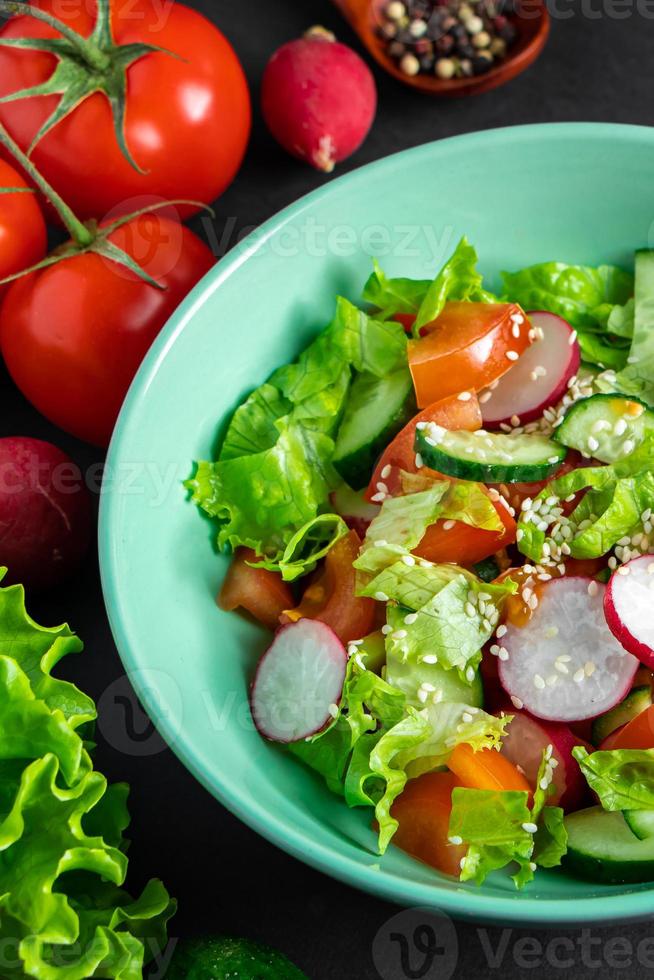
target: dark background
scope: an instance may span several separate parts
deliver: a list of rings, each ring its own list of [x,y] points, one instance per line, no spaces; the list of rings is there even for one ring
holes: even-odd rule
[[[95,765],[112,779],[127,779],[132,787],[131,880],[134,891],[151,875],[161,876],[181,905],[171,930],[173,937],[222,932],[263,940],[283,950],[314,980],[373,980],[380,976],[373,962],[374,939],[397,909],[309,869],[255,835],[210,797],[163,746],[153,752],[152,734],[132,695],[127,706],[121,697],[128,685],[111,686],[123,673],[104,611],[95,552],[78,576],[57,591],[30,603],[32,614],[49,626],[66,619],[86,642],[85,654],[68,660],[62,672],[102,703]],[[377,121],[363,148],[338,173],[404,148],[442,137],[497,126],[565,120],[590,120],[648,124],[654,122],[652,67],[654,40],[654,4],[584,0],[584,4],[558,0],[550,41],[539,61],[521,77],[496,91],[470,99],[439,102],[412,92],[374,69],[380,93]],[[305,193],[330,179],[291,159],[276,146],[263,127],[256,105],[260,76],[268,56],[280,44],[317,22],[333,29],[343,41],[358,44],[334,7],[325,0],[188,0],[224,30],[244,63],[255,102],[254,133],[243,169],[217,205],[216,235],[229,228],[228,245],[233,245],[240,230],[256,225]],[[649,951],[649,961],[638,963],[637,944],[654,933],[649,924],[592,930],[584,949],[577,945],[565,967],[550,962],[563,948],[537,951],[556,935],[581,940],[580,930],[554,933],[457,924],[459,955],[454,977],[639,977],[654,975],[654,954],[641,946],[640,960]],[[56,442],[84,468],[102,460],[100,452],[71,439],[41,418],[2,375],[2,434],[39,436]],[[494,967],[484,950],[496,948],[505,945],[505,956]],[[132,753],[123,752],[125,724],[132,726]],[[382,980],[403,980],[405,972],[387,970]],[[532,935],[537,942],[515,948],[515,941]],[[426,975],[447,980],[452,972],[440,970]]]

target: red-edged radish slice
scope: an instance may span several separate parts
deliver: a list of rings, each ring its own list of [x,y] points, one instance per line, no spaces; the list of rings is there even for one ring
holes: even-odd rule
[[[500,378],[495,387],[480,393],[479,398],[484,426],[488,428],[497,428],[502,423],[508,423],[516,415],[522,425],[541,417],[545,409],[557,403],[566,392],[569,380],[577,373],[580,361],[580,349],[573,328],[562,318],[549,312],[538,311],[527,313],[533,329],[539,327],[543,334],[542,339],[537,339],[525,350],[512,368]]]
[[[654,669],[654,553],[632,559],[616,570],[609,581],[604,598],[604,612],[609,629],[626,650],[635,656],[650,669]]]
[[[331,494],[330,499],[335,512],[343,518],[350,529],[355,531],[362,540],[366,535],[367,530],[370,524],[379,513],[381,509],[381,505],[369,503],[364,496],[365,491],[355,491],[344,483]]]
[[[251,692],[251,711],[257,729],[269,740],[288,743],[305,738],[321,730],[335,714],[341,697],[346,670],[347,656],[345,649],[335,633],[320,621],[303,618],[280,629],[259,663]]]
[[[539,718],[568,722],[596,716],[608,710],[624,698],[640,662],[626,651],[607,628],[602,609],[605,586],[589,578],[571,576],[549,581],[538,590],[539,603],[525,627],[507,624],[507,632],[500,641],[510,656],[499,664],[500,681],[516,707],[525,709]]]
[[[578,809],[583,805],[587,792],[586,783],[578,764],[571,754],[575,745],[584,744],[581,739],[577,738],[566,724],[534,718],[526,712],[512,710],[513,717],[507,728],[507,734],[503,741],[501,751],[513,764],[520,767],[529,783],[534,787],[544,751],[552,745],[552,758],[555,762],[552,784],[555,792],[548,798],[548,803],[561,806],[567,811]]]

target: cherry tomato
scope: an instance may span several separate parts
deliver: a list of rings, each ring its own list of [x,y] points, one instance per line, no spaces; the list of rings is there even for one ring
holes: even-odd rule
[[[430,405],[414,417],[395,437],[383,453],[376,467],[365,495],[369,501],[378,493],[377,484],[381,482],[385,484],[390,495],[401,493],[400,471],[412,473],[417,472],[414,447],[417,424],[421,422],[434,422],[448,429],[457,430],[462,429],[473,431],[480,429],[482,422],[478,400],[474,396],[466,401],[461,401],[455,396],[449,396]]]
[[[373,631],[375,624],[375,602],[371,599],[355,596],[355,571],[352,564],[359,552],[361,542],[355,531],[351,531],[335,544],[327,554],[322,570],[307,588],[297,608],[287,610],[282,617],[282,622],[295,621],[303,617],[320,620],[332,628],[343,643],[360,638]]]
[[[232,180],[242,160],[250,131],[251,111],[247,84],[239,61],[224,35],[202,15],[180,3],[162,3],[155,0],[110,0],[115,44],[146,43],[175,53],[149,53],[128,66],[125,129],[126,143],[142,174],[132,166],[118,147],[109,101],[100,91],[85,99],[38,143],[31,156],[35,165],[80,218],[100,218],[119,205],[126,212],[137,209],[129,200],[148,193],[167,200],[182,198],[209,203],[222,193]],[[57,62],[51,53],[2,47],[0,51],[0,97],[48,81]],[[25,151],[59,102],[59,95],[21,99],[0,105],[0,120]],[[39,0],[38,6],[86,37],[95,23],[96,0]],[[57,32],[32,17],[13,17],[0,33],[3,38],[57,38]]]
[[[448,765],[458,778],[461,785],[470,788],[489,790],[514,790],[531,792],[531,788],[526,779],[507,758],[494,749],[488,748],[476,751],[466,743],[459,743],[452,752]]]
[[[400,823],[392,842],[408,853],[444,873],[458,877],[460,872],[460,863],[467,850],[466,845],[452,845],[449,840],[449,823],[452,806],[452,790],[462,785],[451,772],[436,772],[426,774],[408,782],[403,792],[395,801],[391,809],[391,815]]]
[[[10,276],[38,262],[46,254],[47,238],[45,222],[35,194],[31,192],[3,193],[2,188],[27,187],[25,180],[14,168],[4,161],[0,159],[0,280]],[[0,286],[0,297],[6,292],[7,286]]]
[[[414,553],[419,556],[435,563],[452,562],[462,565],[469,565],[480,561],[513,543],[516,538],[517,523],[502,503],[493,501],[493,505],[502,524],[502,531],[485,530],[459,521],[449,522],[440,520],[429,527]],[[480,484],[481,490],[486,489]]]
[[[279,624],[279,616],[293,604],[293,595],[289,585],[281,577],[278,573],[261,568],[254,568],[246,563],[257,560],[256,552],[246,548],[238,548],[235,554],[220,591],[217,601],[221,609],[229,611],[239,608],[244,609],[269,629],[275,630]]]
[[[425,336],[408,342],[408,355],[418,406],[422,408],[439,399],[466,391],[479,391],[503,375],[517,358],[530,344],[525,315],[517,305],[462,302],[451,302],[446,304],[440,316],[425,328]],[[523,317],[523,325],[513,319]]]
[[[206,273],[214,261],[211,251],[194,233],[168,216],[156,212],[138,217],[111,233],[108,240],[126,252],[164,288],[158,289],[124,267],[93,252],[79,254],[19,279],[11,285],[0,312],[0,347],[12,379],[36,408],[57,425],[80,438],[99,445],[107,445],[121,404],[134,374],[157,333],[194,284]]]

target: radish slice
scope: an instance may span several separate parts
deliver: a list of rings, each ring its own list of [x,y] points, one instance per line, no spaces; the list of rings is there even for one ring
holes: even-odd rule
[[[580,349],[573,329],[563,318],[548,312],[539,311],[528,313],[532,326],[542,330],[543,336],[524,351],[516,363],[497,383],[494,389],[488,389],[479,396],[484,426],[495,429],[502,423],[510,424],[511,417],[517,416],[523,425],[542,416],[545,409],[557,403],[564,396],[569,381],[578,371],[580,360]]]
[[[654,553],[632,559],[614,572],[609,581],[604,598],[604,612],[609,629],[626,650],[635,656],[650,669],[654,669]]]
[[[307,737],[321,730],[334,715],[342,694],[348,656],[336,634],[327,626],[319,621],[304,618],[281,628],[259,663],[251,692],[251,711],[257,729],[269,740],[288,743]]]
[[[562,723],[537,719],[523,711],[511,712],[515,715],[507,728],[507,733],[502,744],[501,753],[522,770],[527,780],[534,788],[543,753],[548,745],[552,745],[552,758],[556,761],[552,781],[554,792],[548,799],[548,803],[562,806],[567,812],[582,807],[587,794],[586,783],[578,764],[572,755],[573,746],[584,743],[574,735],[568,726]]]
[[[537,717],[559,721],[574,721],[599,715],[621,701],[629,689],[639,661],[625,651],[608,629],[602,611],[605,586],[592,579],[572,576],[548,581],[539,591],[539,603],[527,625],[523,627],[507,624],[507,632],[501,641],[510,656],[499,664],[500,681],[517,708],[523,707]]]

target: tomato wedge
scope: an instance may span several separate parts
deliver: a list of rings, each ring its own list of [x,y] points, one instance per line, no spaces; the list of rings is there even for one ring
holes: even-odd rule
[[[421,422],[434,422],[447,429],[475,431],[481,427],[482,421],[479,404],[475,395],[465,401],[461,401],[455,396],[450,396],[430,404],[414,417],[398,434],[383,453],[376,467],[365,495],[368,501],[378,494],[378,483],[386,485],[388,494],[392,496],[401,492],[400,475],[401,470],[412,473],[416,472],[414,443],[416,434],[416,425]]]
[[[531,788],[526,779],[507,758],[494,749],[488,748],[476,751],[466,743],[460,743],[452,752],[448,765],[458,778],[463,787],[487,790],[514,790],[531,792]]]
[[[239,548],[236,552],[216,601],[222,610],[231,611],[241,607],[270,629],[276,629],[279,624],[279,615],[293,603],[293,595],[288,583],[284,582],[278,573],[264,569],[251,567],[247,562],[257,560],[257,555],[253,550],[246,548]]]
[[[433,562],[454,562],[460,565],[472,564],[492,555],[516,541],[517,524],[507,509],[501,502],[492,501],[503,526],[501,531],[484,530],[459,521],[438,521],[429,527],[414,553],[419,556]],[[486,490],[480,485],[481,490]]]
[[[627,749],[647,749],[654,748],[654,705],[651,705],[626,724],[609,735],[599,746],[600,750]]]
[[[446,303],[443,311],[437,319],[427,326],[425,336],[408,342],[408,357],[419,408],[425,407],[437,399],[465,391],[479,391],[506,373],[520,354],[530,345],[528,320],[520,307],[514,304],[493,304],[462,302]]]
[[[451,799],[453,789],[462,785],[451,772],[437,772],[426,774],[408,782],[403,792],[391,807],[391,814],[400,824],[392,842],[408,853],[444,873],[459,877],[460,863],[467,850],[466,845],[454,845],[449,842],[448,832],[452,803]]]
[[[307,588],[299,605],[294,608],[286,607],[281,617],[281,622],[294,622],[303,617],[319,620],[332,628],[343,643],[363,637],[375,629],[375,602],[371,599],[355,596],[355,572],[353,564],[362,543],[355,531],[350,531],[333,546],[327,555],[322,569]]]

